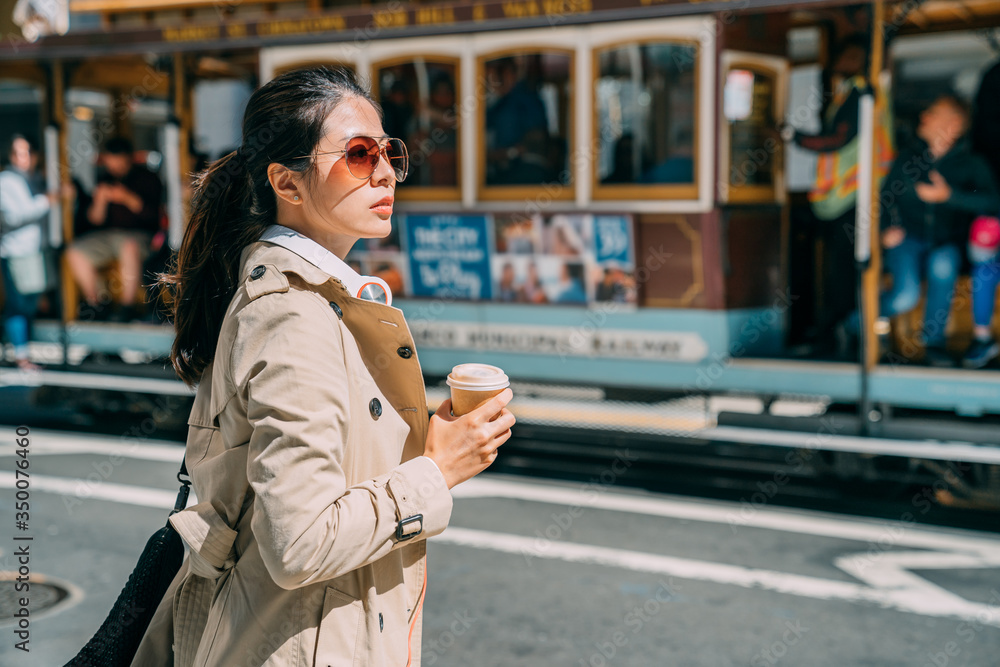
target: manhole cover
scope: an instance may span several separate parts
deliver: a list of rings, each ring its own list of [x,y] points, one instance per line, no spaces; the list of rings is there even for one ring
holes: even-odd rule
[[[21,609],[20,598],[27,598],[29,602],[28,606],[32,619],[43,612],[49,611],[70,599],[72,592],[69,586],[38,574],[32,574],[29,584],[30,588],[26,591],[16,591],[18,572],[0,571],[0,625],[8,624],[16,618],[15,614]]]

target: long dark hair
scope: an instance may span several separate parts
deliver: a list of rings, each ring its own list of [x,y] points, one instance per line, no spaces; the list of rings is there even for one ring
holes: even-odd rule
[[[172,317],[176,332],[170,359],[180,378],[190,385],[195,384],[214,357],[223,318],[240,280],[240,252],[260,237],[265,228],[276,221],[276,198],[266,173],[273,162],[305,174],[314,167],[311,155],[324,134],[324,122],[340,101],[353,97],[365,99],[380,108],[349,70],[320,66],[291,71],[274,78],[252,94],[245,108],[240,148],[218,160],[198,176],[191,204],[191,216],[172,272],[159,276],[160,295]]]

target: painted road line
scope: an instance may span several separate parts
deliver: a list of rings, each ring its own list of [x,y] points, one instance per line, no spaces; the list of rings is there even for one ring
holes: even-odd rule
[[[67,509],[88,500],[100,500],[163,509],[171,509],[177,500],[177,491],[164,490],[138,486],[113,483],[102,479],[95,473],[96,479],[83,479],[34,474],[30,477],[32,490],[56,494],[68,499]],[[15,489],[15,478],[11,475],[0,477],[0,489]],[[196,504],[197,500],[192,489],[189,497],[188,506]]]
[[[992,551],[1000,548],[1000,539],[982,539],[964,531],[925,530],[907,521],[880,521],[860,519],[847,519],[828,513],[770,509],[745,502],[740,504],[691,500],[660,496],[641,496],[614,492],[612,486],[598,476],[594,484],[578,486],[530,484],[505,476],[495,476],[486,474],[459,485],[452,490],[453,497],[505,497],[573,507],[589,508],[729,525],[735,533],[745,527],[847,539],[879,546],[884,552],[886,546],[934,549],[942,551]],[[181,444],[121,439],[111,442],[104,436],[32,430],[32,454],[39,455],[94,454],[168,462],[179,466],[184,450]],[[0,456],[15,456],[15,445],[0,446]],[[609,462],[607,473],[614,474],[616,462]],[[919,514],[919,507],[915,503],[913,515]]]
[[[430,539],[438,543],[504,552],[523,556],[529,564],[533,558],[547,559],[609,567],[754,589],[760,589],[807,598],[873,604],[883,608],[925,616],[957,619],[1000,627],[1000,605],[971,602],[922,580],[923,584],[910,587],[896,587],[882,588],[853,583],[705,561],[566,542],[547,542],[544,549],[539,549],[536,538],[461,528],[449,528],[443,533]]]
[[[0,385],[21,386],[52,386],[123,391],[161,395],[193,396],[196,391],[178,380],[92,373],[43,370],[36,372],[4,372],[0,378]]]
[[[454,487],[451,494],[456,498],[493,497],[534,501],[569,507],[589,508],[729,525],[735,533],[744,527],[774,530],[798,534],[832,537],[872,544],[933,549],[944,551],[970,551],[1000,555],[1000,538],[985,538],[969,531],[937,529],[933,531],[915,526],[912,522],[871,520],[857,518],[845,519],[833,514],[814,511],[779,510],[715,501],[682,500],[668,497],[631,495],[613,492],[608,484],[595,483],[581,486],[565,486],[530,484],[499,476],[480,476]],[[612,472],[617,462],[609,463],[608,471]]]
[[[520,554],[530,563],[532,558],[552,559],[647,572],[812,598],[874,604],[883,608],[928,616],[954,618],[1000,627],[1000,600],[986,604],[970,602],[916,575],[907,569],[983,568],[1000,566],[1000,540],[974,539],[911,529],[924,535],[901,534],[896,544],[919,542],[924,547],[931,541],[943,551],[936,552],[867,552],[842,556],[834,562],[837,566],[865,583],[853,583],[728,564],[618,549],[453,527],[434,539],[441,543]],[[93,499],[166,509],[174,502],[176,492],[101,481],[33,475],[33,489],[83,500]],[[458,497],[513,497],[551,503],[556,496],[536,493],[532,499],[524,497],[533,489],[544,491],[568,491],[564,489],[542,489],[529,485],[482,479],[478,489],[466,483]],[[844,539],[858,539],[858,534],[845,538],[855,522],[831,520],[814,514],[809,521],[827,524],[826,535],[839,528]],[[649,512],[650,506],[633,502],[647,500],[639,497],[621,496],[638,513],[665,516],[664,512]],[[14,478],[0,478],[0,488],[14,489]],[[662,509],[677,509],[669,504],[659,500]],[[604,502],[605,506],[624,511],[621,507]],[[958,552],[962,547],[978,553]],[[196,504],[193,493],[188,504]],[[861,526],[885,529],[879,525]]]
[[[32,455],[54,455],[95,454],[155,461],[168,461],[179,465],[184,453],[184,443],[150,440],[140,428],[135,434],[124,434],[120,436],[112,436],[62,432],[38,429],[31,429],[31,449]],[[15,444],[0,445],[0,456],[14,456],[17,448]]]

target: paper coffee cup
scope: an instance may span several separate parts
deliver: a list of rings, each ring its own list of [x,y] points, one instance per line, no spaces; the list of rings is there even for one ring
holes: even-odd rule
[[[447,377],[446,384],[451,388],[452,412],[455,416],[461,416],[474,410],[509,386],[509,379],[502,369],[492,365],[473,363],[456,365]]]

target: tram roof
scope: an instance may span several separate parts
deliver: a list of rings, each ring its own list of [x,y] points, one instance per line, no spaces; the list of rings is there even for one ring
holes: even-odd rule
[[[201,21],[196,13],[188,22],[165,25],[141,21],[107,22],[104,29],[72,31],[64,35],[51,35],[32,43],[10,38],[0,43],[0,60],[47,60],[113,54],[256,48],[267,46],[324,42],[329,43],[565,25],[697,14],[778,10],[803,10],[848,4],[853,0],[563,0],[487,0],[428,3],[403,3],[262,16],[260,8],[249,18],[237,8],[229,18],[219,21],[218,3],[201,0],[69,0],[72,12],[102,13],[106,16],[148,16],[162,10],[172,15],[207,8],[212,11]],[[951,23],[967,27],[1000,24],[1000,0],[926,0],[914,9],[912,1],[888,0],[899,7],[908,7],[903,21],[915,28],[926,29],[928,24]],[[262,4],[251,0],[243,6]]]

